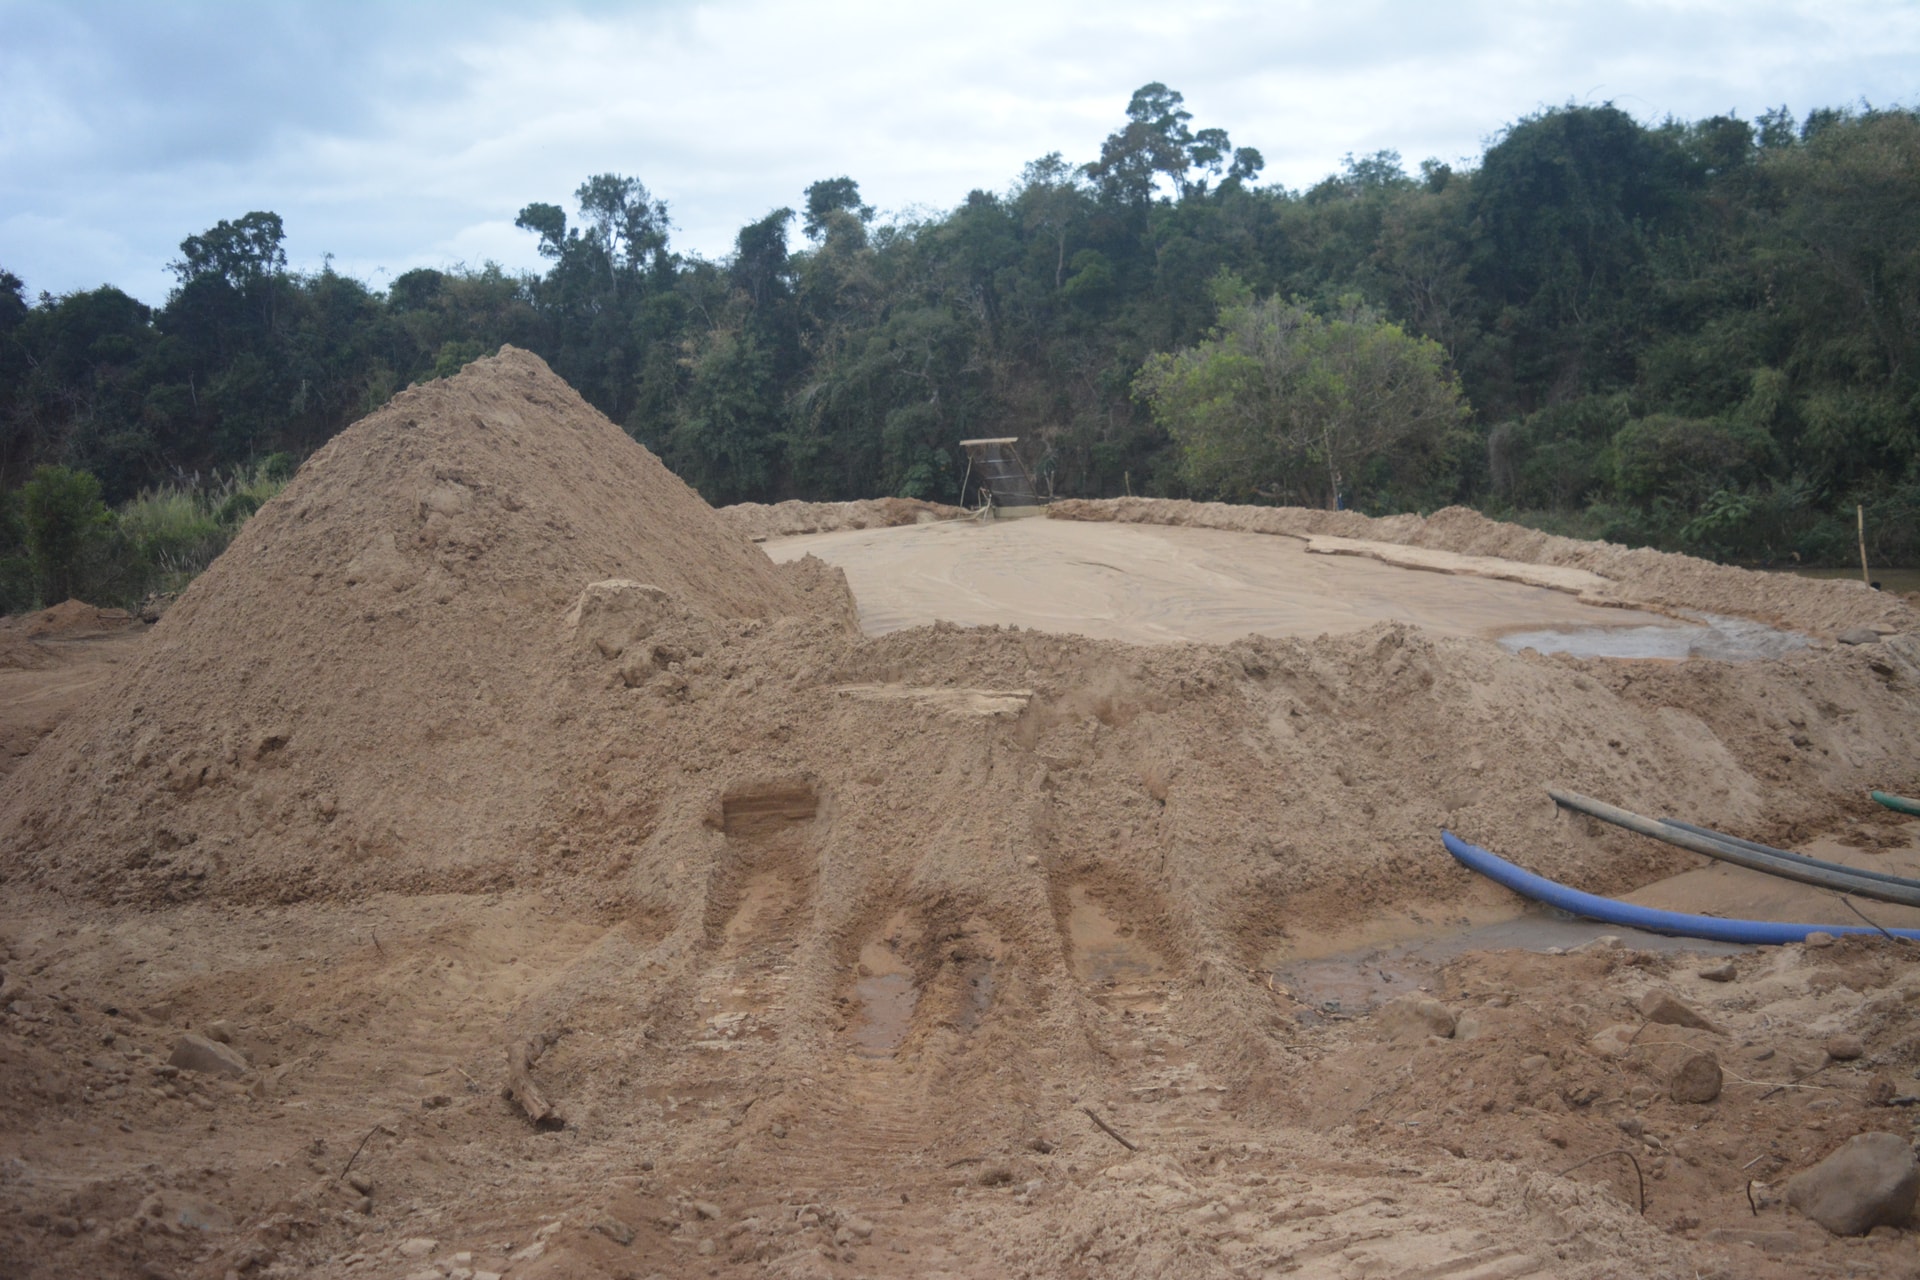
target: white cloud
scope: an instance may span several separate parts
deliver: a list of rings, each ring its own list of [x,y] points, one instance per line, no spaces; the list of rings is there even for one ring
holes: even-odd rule
[[[1267,179],[1302,188],[1338,167],[1342,155],[1394,148],[1408,160],[1473,158],[1486,137],[1524,114],[1565,101],[1613,101],[1644,119],[1872,101],[1913,103],[1920,88],[1920,9],[1850,1],[1733,4],[1696,0],[1617,4],[1191,3],[892,5],[852,3],[583,4],[559,11],[497,4],[86,5],[0,0],[0,201],[16,214],[0,226],[0,264],[55,292],[111,280],[153,302],[165,295],[167,262],[183,236],[259,207],[283,214],[295,263],[316,266],[325,251],[355,275],[460,260],[537,267],[531,238],[510,225],[527,201],[563,203],[589,173],[635,174],[672,206],[677,248],[721,256],[741,225],[780,205],[798,205],[807,182],[848,173],[881,208],[952,207],[974,186],[1004,191],[1026,161],[1056,149],[1075,162],[1092,158],[1138,84],[1158,79],[1185,93],[1197,127],[1221,126],[1268,157]]]

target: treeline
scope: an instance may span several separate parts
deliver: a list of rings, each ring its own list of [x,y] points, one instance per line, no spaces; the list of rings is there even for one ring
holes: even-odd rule
[[[1288,484],[1195,463],[1140,379],[1155,354],[1229,350],[1224,320],[1283,314],[1304,334],[1337,333],[1357,315],[1437,351],[1466,408],[1444,437],[1423,438],[1417,464],[1378,449],[1325,493],[1366,510],[1429,508],[1457,500],[1567,531],[1756,561],[1842,559],[1861,503],[1878,560],[1920,562],[1920,114],[1908,110],[1833,110],[1643,125],[1610,105],[1549,109],[1507,127],[1469,170],[1425,160],[1410,174],[1393,151],[1357,158],[1304,192],[1257,184],[1263,158],[1216,127],[1195,130],[1178,94],[1156,83],[1140,90],[1096,159],[1037,159],[1004,194],[977,190],[942,217],[878,220],[851,177],[828,178],[739,231],[733,253],[717,262],[672,251],[667,207],[634,178],[598,175],[575,192],[575,210],[531,202],[518,216],[549,264],[539,275],[485,269],[407,271],[382,292],[333,271],[289,272],[279,217],[255,212],[185,240],[166,305],[152,309],[110,286],[29,303],[20,280],[0,272],[0,487],[15,495],[4,528],[19,525],[18,489],[45,463],[93,474],[110,506],[166,484],[192,489],[279,452],[301,457],[409,382],[445,374],[505,341],[530,348],[714,502],[884,495],[959,498],[961,437],[1018,434],[1057,493],[1287,496]],[[1289,455],[1315,465],[1313,431],[1300,430]]]

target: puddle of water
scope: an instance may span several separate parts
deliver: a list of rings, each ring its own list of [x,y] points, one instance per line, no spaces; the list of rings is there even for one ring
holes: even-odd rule
[[[1075,885],[1069,892],[1070,907],[1068,928],[1076,974],[1083,981],[1103,986],[1154,981],[1165,979],[1168,970],[1159,955],[1136,939],[1132,927],[1117,923],[1097,901],[1097,891]]]
[[[1599,627],[1567,630],[1549,629],[1513,632],[1500,636],[1497,642],[1513,653],[1529,647],[1543,654],[1565,653],[1576,657],[1675,660],[1697,658],[1733,661],[1777,658],[1811,643],[1810,638],[1800,633],[1780,630],[1751,620],[1685,610],[1692,623],[1655,624],[1626,627]]]
[[[881,1060],[891,1057],[905,1037],[919,993],[909,977],[899,973],[883,973],[860,978],[855,983],[854,995],[862,1008],[851,1032],[857,1056]]]
[[[1378,947],[1295,962],[1278,968],[1273,976],[1310,1010],[1302,1019],[1310,1024],[1333,1016],[1356,1016],[1397,997],[1427,988],[1437,990],[1439,970],[1449,961],[1470,951],[1522,949],[1541,953],[1572,950],[1609,934],[1620,938],[1624,947],[1649,952],[1735,954],[1750,948],[1695,939],[1671,937],[1574,918],[1555,911],[1542,909],[1512,918],[1390,947]]]

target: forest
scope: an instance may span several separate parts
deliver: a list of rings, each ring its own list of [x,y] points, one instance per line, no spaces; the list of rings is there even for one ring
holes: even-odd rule
[[[166,303],[152,308],[112,286],[31,300],[16,275],[0,272],[0,611],[76,595],[122,603],[189,577],[306,455],[409,383],[445,376],[507,342],[530,349],[714,503],[883,496],[960,499],[962,437],[1018,435],[1038,475],[1060,496],[1137,494],[1428,511],[1455,502],[1543,528],[1758,565],[1842,563],[1855,552],[1856,505],[1876,564],[1920,565],[1920,111],[1863,106],[1646,124],[1610,104],[1548,108],[1500,129],[1471,168],[1362,155],[1304,191],[1260,182],[1262,155],[1193,120],[1178,92],[1156,83],[1137,90],[1095,158],[1037,158],[999,192],[976,190],[945,214],[879,218],[851,175],[824,178],[743,228],[719,261],[673,250],[669,206],[634,176],[588,176],[564,206],[535,199],[517,217],[547,264],[538,274],[487,266],[408,270],[382,291],[333,270],[290,271],[281,217],[255,210],[185,238]]]

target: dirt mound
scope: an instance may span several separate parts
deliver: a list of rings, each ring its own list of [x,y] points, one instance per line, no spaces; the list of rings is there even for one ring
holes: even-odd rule
[[[611,579],[646,584],[666,602],[650,614],[662,670],[694,655],[705,631],[809,609],[804,594],[657,460],[579,398],[535,356],[508,348],[451,379],[409,389],[319,451],[163,618],[143,659],[12,778],[0,843],[10,861],[91,883],[97,892],[138,897],[207,891],[294,896],[333,889],[482,883],[532,852],[543,803],[580,759],[570,748],[575,703],[609,678],[567,625],[567,612],[589,583]],[[48,614],[70,620],[87,606],[66,605]]]
[[[774,504],[743,503],[719,509],[721,516],[756,542],[771,538],[854,529],[880,528],[958,518],[968,514],[961,508],[907,498],[881,498],[842,502],[808,502],[790,500]]]
[[[0,627],[0,670],[39,670],[51,665],[54,659],[44,646],[27,637],[17,627]]]
[[[1412,514],[1375,518],[1349,511],[1240,506],[1164,499],[1059,500],[1048,508],[1052,518],[1202,527],[1303,537],[1325,535],[1430,548],[1469,555],[1586,570],[1614,581],[1620,603],[1748,617],[1773,624],[1828,635],[1856,627],[1882,625],[1901,632],[1920,629],[1920,611],[1898,593],[1873,592],[1851,581],[1816,580],[1724,566],[1690,556],[1562,537],[1492,520],[1468,508],[1449,507],[1424,518]]]
[[[69,600],[24,617],[17,623],[20,634],[33,639],[73,639],[109,634],[135,626],[135,619],[125,610],[113,608],[99,608],[74,599]]]

